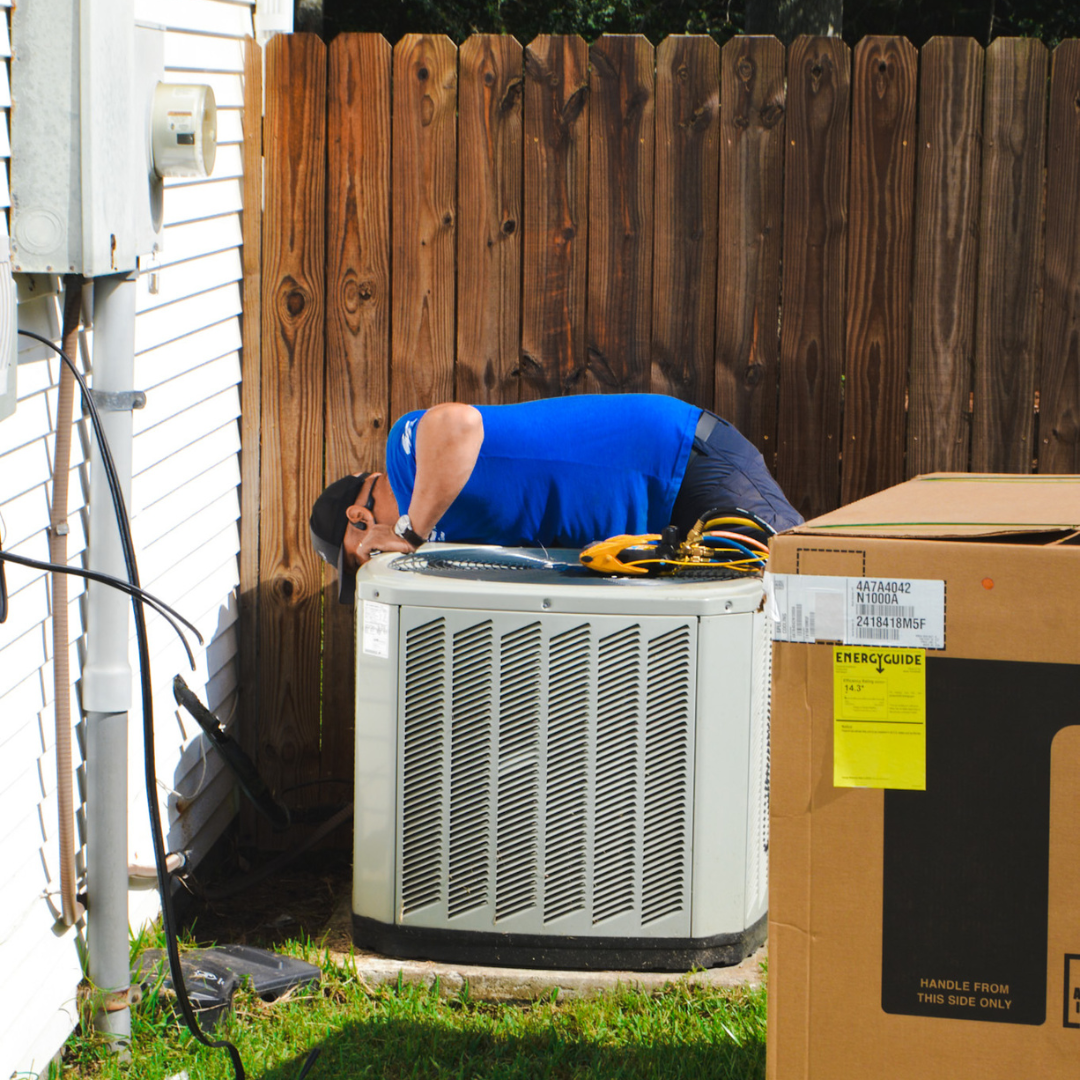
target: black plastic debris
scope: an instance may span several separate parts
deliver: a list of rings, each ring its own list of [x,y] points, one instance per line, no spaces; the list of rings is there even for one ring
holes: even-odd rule
[[[254,993],[267,1002],[275,1000],[291,989],[319,984],[321,977],[320,969],[315,965],[247,945],[225,945],[206,949],[194,949],[181,954],[182,975],[193,1008],[204,1028],[212,1028],[231,1007],[234,993],[246,981]],[[132,985],[141,987],[144,998],[159,985],[171,996],[173,987],[164,950],[150,949],[141,954],[132,973]]]
[[[224,730],[216,715],[209,710],[187,686],[178,673],[173,680],[174,698],[199,724],[216,746],[239,783],[242,790],[256,809],[271,825],[275,831],[283,831],[289,828],[291,821],[290,811],[277,801],[251,760],[240,747]]]

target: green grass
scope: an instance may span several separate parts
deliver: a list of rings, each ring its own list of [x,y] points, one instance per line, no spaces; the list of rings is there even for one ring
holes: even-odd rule
[[[650,1077],[674,1080],[755,1080],[765,1075],[765,990],[717,990],[675,979],[660,993],[623,989],[596,998],[500,1005],[471,1000],[466,992],[444,1000],[437,990],[406,985],[371,989],[308,942],[291,942],[278,950],[321,965],[324,973],[321,986],[268,1005],[242,989],[228,1020],[212,1034],[235,1042],[250,1080],[295,1080],[310,1050],[318,1045],[323,1052],[309,1075],[312,1080],[351,1080],[355,1078],[489,1078],[493,1080],[527,1080],[599,1077],[627,1080]],[[185,1070],[191,1080],[225,1080],[233,1075],[228,1053],[203,1047],[175,1021],[168,1005],[152,994],[133,1014],[132,1063],[124,1065],[108,1055],[93,1034],[77,1033],[65,1048],[63,1078],[165,1080]]]

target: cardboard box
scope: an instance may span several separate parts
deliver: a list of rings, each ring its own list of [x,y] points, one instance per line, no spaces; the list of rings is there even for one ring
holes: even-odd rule
[[[892,1080],[1078,1077],[1080,1068],[1080,478],[936,474],[921,477],[807,523],[773,541],[769,603],[775,623],[772,719],[768,1076],[777,1080]]]

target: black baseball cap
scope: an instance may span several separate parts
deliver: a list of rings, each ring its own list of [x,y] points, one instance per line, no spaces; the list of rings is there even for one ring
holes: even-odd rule
[[[310,519],[310,525],[312,544],[321,558],[337,569],[339,580],[339,603],[353,605],[355,590],[355,569],[350,569],[345,563],[344,536],[350,522],[345,511],[354,504],[371,472],[364,472],[358,475],[348,475],[329,485],[315,502]]]

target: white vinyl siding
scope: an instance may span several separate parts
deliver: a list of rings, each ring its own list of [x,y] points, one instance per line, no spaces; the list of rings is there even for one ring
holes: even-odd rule
[[[163,252],[137,283],[135,386],[147,393],[146,409],[134,412],[133,475],[129,510],[143,585],[199,626],[207,644],[192,642],[198,669],[190,671],[181,644],[163,618],[148,612],[159,792],[168,849],[188,851],[195,863],[204,857],[236,814],[236,785],[194,720],[174,704],[171,681],[177,672],[228,726],[237,713],[240,368],[243,38],[254,33],[250,0],[135,0],[137,21],[165,26],[166,80],[212,85],[218,108],[218,154],[212,179],[166,181]],[[0,854],[6,875],[0,902],[0,1080],[43,1072],[76,1023],[76,989],[81,977],[77,927],[62,933],[57,928],[59,875],[53,703],[51,583],[41,572],[8,565],[9,618],[0,628]],[[5,549],[46,561],[59,361],[23,338],[18,376],[19,405],[13,417],[0,422],[0,535]],[[142,722],[135,647],[132,639],[133,701],[129,734],[129,859],[134,864],[153,863],[143,779]],[[72,443],[68,551],[72,565],[85,565],[88,425],[80,425]],[[0,229],[5,244],[8,218],[9,0],[0,0]],[[78,686],[84,654],[84,582],[68,578],[73,725],[79,723]],[[19,305],[19,325],[60,340],[59,298],[47,296]],[[128,911],[134,927],[158,914],[156,890],[131,891]],[[77,843],[83,843],[80,740],[74,742]],[[77,852],[78,888],[85,888],[84,851]],[[82,345],[92,357],[92,329]]]

